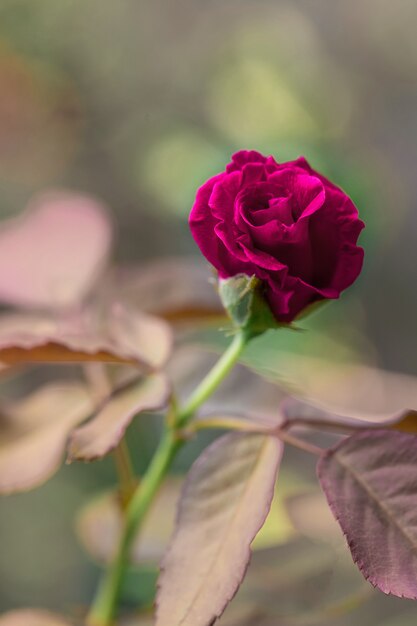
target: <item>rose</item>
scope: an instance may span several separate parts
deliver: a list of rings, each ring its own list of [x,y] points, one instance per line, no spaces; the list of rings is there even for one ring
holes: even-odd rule
[[[338,298],[341,292],[354,282],[361,271],[363,260],[363,249],[355,244],[364,225],[359,218],[357,209],[346,194],[322,175],[314,171],[303,157],[279,165],[272,156],[266,157],[255,151],[240,151],[233,156],[225,171],[209,179],[198,191],[190,216],[190,226],[194,239],[207,259],[217,270],[220,278],[228,278],[241,273],[259,278],[263,283],[265,296],[276,319],[280,322],[290,322],[307,306],[319,300]]]

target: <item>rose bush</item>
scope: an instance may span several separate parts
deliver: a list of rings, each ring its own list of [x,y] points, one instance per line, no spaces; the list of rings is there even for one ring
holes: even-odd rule
[[[357,209],[346,194],[322,175],[313,170],[303,156],[292,162],[278,164],[272,156],[266,157],[255,151],[240,151],[233,156],[225,171],[209,179],[198,191],[190,216],[190,225],[193,236],[205,257],[218,271],[220,278],[228,278],[241,273],[257,277],[263,281],[266,298],[277,321],[289,323],[307,306],[318,300],[338,298],[341,292],[354,282],[361,270],[363,261],[363,249],[355,244],[364,225],[359,218]]]

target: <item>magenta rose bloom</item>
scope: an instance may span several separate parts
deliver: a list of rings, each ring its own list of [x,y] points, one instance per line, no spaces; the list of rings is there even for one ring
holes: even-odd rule
[[[190,227],[194,238],[206,258],[218,271],[220,278],[228,278],[241,273],[257,277],[263,282],[266,299],[278,322],[290,322],[307,306],[319,300],[338,298],[341,292],[354,282],[362,269],[364,250],[356,245],[359,234],[364,226],[353,203],[345,193],[320,174],[314,171],[303,157],[279,165],[272,156],[266,157],[255,151],[240,151],[234,155],[226,171],[211,178],[199,189],[190,216]]]

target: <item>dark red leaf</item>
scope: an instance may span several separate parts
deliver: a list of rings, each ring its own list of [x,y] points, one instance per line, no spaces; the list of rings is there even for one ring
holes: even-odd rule
[[[318,476],[331,508],[347,539],[354,560],[366,579],[385,593],[412,599],[417,599],[417,437],[407,433],[385,430],[361,432],[343,440],[323,455],[318,464]]]

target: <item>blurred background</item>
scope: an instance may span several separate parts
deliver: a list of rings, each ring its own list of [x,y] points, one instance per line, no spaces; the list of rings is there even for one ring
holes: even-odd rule
[[[306,323],[311,332],[282,340],[289,354],[301,352],[336,359],[354,358],[358,362],[411,376],[416,372],[417,271],[415,238],[417,231],[417,38],[417,3],[413,0],[353,0],[349,2],[261,0],[155,0],[146,3],[139,0],[42,0],[2,0],[0,7],[0,218],[7,218],[21,213],[34,193],[57,187],[90,193],[108,205],[117,228],[115,260],[124,263],[183,254],[200,256],[186,225],[196,188],[207,178],[223,169],[233,151],[246,147],[273,154],[279,162],[304,154],[314,167],[329,176],[353,198],[367,227],[360,240],[366,251],[364,270],[356,285],[336,304],[328,306]],[[60,610],[89,601],[97,573],[74,538],[72,514],[96,491],[113,480],[113,467],[109,460],[94,466],[66,466],[51,482],[33,493],[0,500],[0,610],[22,605],[44,605]],[[375,615],[407,612],[414,624],[417,612],[411,603],[396,603],[377,594]],[[154,443],[152,433],[141,438],[139,431],[130,434],[143,449],[137,466],[143,468]],[[258,346],[253,358],[273,365],[278,343]],[[368,624],[375,614],[362,608],[358,622]],[[281,374],[291,383],[291,371],[280,362]],[[412,385],[412,379],[398,376],[397,381]],[[393,620],[392,626],[413,623]],[[389,410],[401,407],[399,398]],[[296,465],[289,458],[288,473]]]

